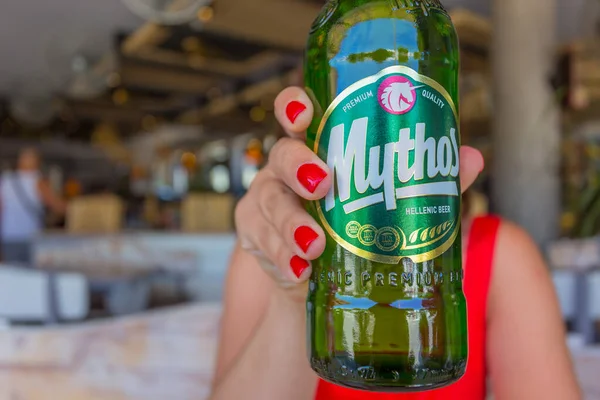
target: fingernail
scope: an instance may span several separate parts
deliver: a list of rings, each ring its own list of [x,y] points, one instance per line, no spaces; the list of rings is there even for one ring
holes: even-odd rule
[[[300,278],[305,270],[310,266],[309,262],[303,259],[298,256],[294,256],[290,261],[290,265],[293,271],[297,278]]]
[[[286,110],[286,114],[289,120],[293,123],[294,123],[300,114],[306,110],[306,106],[300,102],[298,101],[292,101],[287,105]]]
[[[314,193],[319,185],[325,178],[328,174],[321,168],[317,164],[308,163],[310,164],[305,164],[300,167],[297,172],[297,177],[299,181],[310,193]]]
[[[307,252],[311,244],[317,239],[319,235],[314,230],[307,226],[298,227],[294,233],[294,237],[297,244],[302,250],[305,254]]]

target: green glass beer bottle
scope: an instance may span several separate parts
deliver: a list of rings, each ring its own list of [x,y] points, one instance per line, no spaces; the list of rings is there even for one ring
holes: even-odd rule
[[[313,265],[307,305],[309,357],[313,368],[323,379],[346,387],[385,392],[419,391],[441,387],[457,381],[464,373],[467,360],[467,318],[462,275],[459,162],[460,147],[458,97],[459,50],[457,34],[449,16],[438,0],[329,0],[311,29],[305,60],[305,87],[315,106],[315,117],[307,135],[307,143],[328,165],[333,174],[333,186],[325,198],[306,206],[327,233],[326,251]]]

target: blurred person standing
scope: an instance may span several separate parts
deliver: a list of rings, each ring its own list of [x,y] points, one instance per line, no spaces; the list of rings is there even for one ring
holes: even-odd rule
[[[21,151],[18,158],[16,170],[4,172],[0,180],[1,224],[0,239],[2,243],[2,260],[8,262],[30,263],[31,259],[31,242],[44,228],[45,208],[56,214],[64,215],[66,211],[66,203],[52,189],[48,182],[44,180],[40,172],[40,158],[38,152],[30,147]]]

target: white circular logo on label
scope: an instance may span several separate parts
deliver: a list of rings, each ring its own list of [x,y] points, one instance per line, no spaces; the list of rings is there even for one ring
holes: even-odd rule
[[[381,106],[389,113],[399,115],[408,113],[414,106],[416,102],[416,90],[418,87],[413,86],[412,82],[407,77],[396,75],[385,79],[381,84],[378,91],[378,99]]]

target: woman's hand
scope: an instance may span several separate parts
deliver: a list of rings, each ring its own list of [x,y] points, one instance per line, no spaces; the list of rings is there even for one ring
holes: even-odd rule
[[[275,113],[278,120],[289,136],[279,141],[271,151],[268,164],[257,176],[246,196],[241,200],[236,210],[236,224],[242,248],[256,256],[264,270],[295,300],[304,302],[307,291],[303,284],[308,280],[311,272],[310,260],[315,260],[323,253],[326,241],[324,232],[317,222],[305,211],[300,199],[317,200],[325,197],[333,181],[326,164],[305,145],[305,132],[313,117],[313,106],[306,93],[300,88],[293,87],[282,91],[275,101]],[[475,180],[484,167],[484,161],[480,152],[470,147],[463,146],[460,151],[461,168],[460,173],[462,189],[466,190]]]

